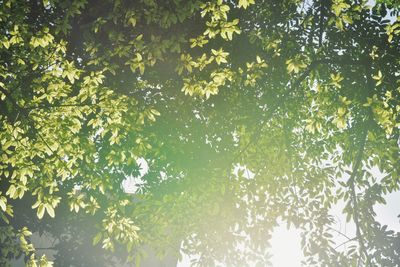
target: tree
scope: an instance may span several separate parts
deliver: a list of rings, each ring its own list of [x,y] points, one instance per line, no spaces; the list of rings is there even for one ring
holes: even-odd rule
[[[395,1],[378,1],[370,6],[364,1],[241,0],[237,1],[153,0],[123,1],[1,0],[0,19],[0,121],[1,159],[0,168],[1,254],[2,266],[23,253],[29,266],[52,266],[45,257],[38,259],[33,245],[29,243],[30,231],[51,233],[57,241],[56,265],[109,265],[118,257],[133,260],[139,265],[149,247],[161,258],[166,254],[178,258],[181,252],[199,256],[196,262],[199,266],[211,266],[222,261],[229,266],[268,265],[268,238],[279,219],[302,229],[302,246],[309,266],[398,266],[400,256],[400,234],[389,230],[376,221],[374,207],[375,203],[385,203],[385,194],[399,190],[400,36],[399,4]],[[335,219],[329,213],[332,206],[339,202],[345,202],[344,212],[356,228],[356,235],[347,241],[353,248],[345,251],[333,241]],[[143,179],[144,183],[135,194],[126,194],[121,184],[126,177],[139,175],[138,158],[146,159],[150,167]],[[376,165],[386,176],[379,181],[369,170]],[[73,248],[86,247],[93,242],[93,251],[84,255]],[[105,250],[101,257],[92,257],[100,247]],[[248,173],[249,169],[256,175],[252,179]]]

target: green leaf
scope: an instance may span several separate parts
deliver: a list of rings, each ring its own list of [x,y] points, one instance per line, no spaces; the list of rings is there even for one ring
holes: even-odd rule
[[[54,209],[50,204],[46,203],[45,206],[47,212],[50,216],[50,217],[54,218],[55,216]]]
[[[248,6],[252,4],[255,4],[255,0],[239,0],[238,6],[240,7],[238,8],[243,7],[241,8],[247,9]]]
[[[45,210],[44,204],[40,204],[37,211],[37,217],[40,219],[42,219],[44,214]]]
[[[102,233],[100,232],[98,233],[97,233],[95,237],[94,236],[92,244],[94,245],[98,244],[102,237]]]
[[[5,212],[7,207],[6,208],[7,199],[3,196],[1,196],[0,199],[0,207],[3,212]]]
[[[7,192],[6,191],[6,195],[9,195],[11,199],[12,197],[13,199],[17,197],[17,195],[16,188],[14,184],[10,185],[10,186]]]

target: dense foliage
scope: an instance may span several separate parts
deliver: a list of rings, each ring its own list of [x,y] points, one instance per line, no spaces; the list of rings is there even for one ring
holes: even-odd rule
[[[48,233],[55,241],[55,266],[109,266],[127,258],[139,264],[150,250],[161,259],[166,255],[175,262],[182,252],[193,256],[193,265],[208,266],[224,263],[228,266],[264,266],[269,263],[268,241],[279,220],[302,229],[302,246],[307,266],[400,266],[400,235],[377,222],[373,206],[385,202],[385,195],[399,190],[400,180],[399,140],[400,116],[400,8],[398,1],[308,0],[168,0],[104,1],[82,0],[0,0],[0,217],[0,265],[7,265],[11,259],[24,255],[28,266],[52,266],[45,256],[40,257],[30,241],[31,232]],[[348,250],[333,241],[336,221],[329,211],[338,203],[343,203],[347,219],[355,225],[356,234],[347,240]],[[147,161],[150,170],[142,177],[138,190],[132,194],[126,193],[121,183],[128,177],[139,177],[141,157]],[[378,179],[371,171],[375,166],[387,175]]]

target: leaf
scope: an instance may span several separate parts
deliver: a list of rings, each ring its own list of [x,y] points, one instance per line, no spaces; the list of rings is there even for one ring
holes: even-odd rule
[[[3,196],[1,196],[0,199],[0,207],[3,212],[5,212],[7,207],[6,208],[7,199]]]
[[[238,7],[241,8],[241,7],[245,9],[252,4],[255,4],[255,0],[239,0]]]
[[[129,17],[128,23],[133,27],[135,27],[137,22],[135,17],[131,17],[130,19]]]
[[[142,62],[142,64],[139,64],[139,70],[141,75],[143,75],[145,70],[145,66]]]
[[[50,204],[46,203],[45,206],[47,212],[50,216],[50,217],[54,218],[55,216],[54,209]]]
[[[92,244],[94,245],[98,244],[102,237],[102,233],[100,232],[98,233],[97,233],[95,237],[94,236]]]
[[[383,77],[382,72],[379,70],[377,74],[378,75],[373,75],[372,78],[377,81],[376,84],[376,86],[380,85],[382,83]]]
[[[12,198],[16,198],[17,194],[16,196],[16,188],[14,184],[10,185],[10,186],[7,192],[6,191],[6,195],[9,195],[11,199]]]
[[[137,254],[135,260],[135,265],[136,267],[140,267],[141,261],[141,255],[139,254]]]
[[[152,109],[150,110],[154,115],[159,116],[161,115],[160,112],[156,111],[158,110]]]
[[[37,217],[40,219],[42,219],[45,211],[45,208],[43,204],[40,204],[37,211]]]
[[[32,209],[34,209],[38,207],[41,203],[42,202],[38,199],[32,206]]]

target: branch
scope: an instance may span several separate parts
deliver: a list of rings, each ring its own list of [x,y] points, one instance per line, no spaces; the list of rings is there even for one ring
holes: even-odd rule
[[[327,60],[316,60],[312,62],[308,67],[299,77],[294,83],[292,87],[293,89],[297,89],[304,80],[304,79],[308,77],[312,70],[318,66],[318,65],[322,63],[326,63],[329,61]]]
[[[341,235],[349,240],[351,240],[355,238],[351,238],[349,237],[345,234],[340,231],[328,226],[328,229],[332,230],[337,233]]]
[[[360,221],[358,211],[358,204],[357,197],[355,189],[355,179],[361,164],[362,158],[364,151],[368,133],[368,129],[364,129],[363,135],[362,138],[359,149],[357,153],[357,154],[351,175],[348,181],[348,184],[350,188],[351,199],[353,206],[353,210],[352,208],[354,221],[356,228],[356,236],[358,240],[360,247],[360,255],[361,257],[363,253],[368,260],[368,253],[365,246],[364,241],[364,239],[362,238]]]
[[[40,248],[35,248],[35,250],[57,250],[57,248],[55,247],[38,247]]]
[[[19,105],[17,103],[11,95],[6,89],[1,86],[0,87],[0,92],[2,92],[5,96],[6,94],[6,99],[7,99],[11,102],[14,107],[15,105],[15,107],[20,109]]]
[[[21,108],[26,110],[43,109],[59,108],[64,107],[77,107],[96,106],[96,104],[87,104],[81,103],[79,104],[68,104],[50,105],[43,105],[33,106],[21,107]]]
[[[335,250],[343,245],[344,245],[352,241],[354,241],[358,239],[357,237],[353,237],[353,238],[347,240],[338,245],[334,248]]]

